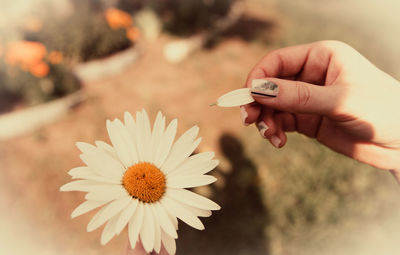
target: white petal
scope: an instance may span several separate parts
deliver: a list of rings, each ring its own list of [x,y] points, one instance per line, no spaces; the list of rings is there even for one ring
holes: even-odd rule
[[[181,177],[185,176],[196,175],[202,175],[209,172],[215,168],[217,165],[218,167],[219,161],[217,160],[208,160],[210,161],[200,162],[196,165],[192,164],[185,165],[184,167],[180,167],[169,175],[167,175],[167,178],[173,178],[181,176]]]
[[[71,214],[71,218],[74,218],[92,210],[101,206],[109,202],[107,201],[101,201],[90,200],[86,201],[81,204],[76,208],[74,210]]]
[[[223,107],[232,107],[244,105],[245,105],[255,101],[254,100],[250,92],[250,88],[241,88],[227,93],[218,98],[217,103],[218,106]]]
[[[152,251],[154,249],[154,245],[155,231],[153,215],[149,206],[146,202],[144,205],[144,213],[143,224],[140,231],[140,237],[144,248],[148,253]]]
[[[174,255],[176,252],[176,246],[175,239],[170,236],[163,231],[161,231],[161,236],[162,242],[166,250],[170,255]]]
[[[84,153],[92,153],[98,150],[97,149],[95,146],[94,146],[90,144],[82,142],[77,142],[76,145],[81,152]]]
[[[106,152],[115,159],[119,161],[120,161],[118,155],[117,156],[116,152],[112,146],[102,141],[96,141],[95,143],[98,149],[102,150],[102,151]],[[122,162],[121,163],[122,165]]]
[[[161,139],[164,133],[165,125],[165,119],[162,115],[161,112],[158,112],[156,119],[154,123],[151,140],[151,150],[152,158],[150,162],[154,162],[155,161],[155,157],[157,150],[160,145]]]
[[[86,192],[90,191],[91,187],[99,184],[98,182],[89,180],[77,180],[79,181],[75,181],[65,184],[64,185],[60,187],[60,191],[82,191]]]
[[[217,180],[214,176],[208,175],[199,175],[201,176],[195,175],[192,175],[188,176],[179,176],[172,178],[167,179],[167,187],[174,188],[189,188],[207,185],[212,183],[216,181]]]
[[[95,172],[89,168],[90,167],[84,166],[82,167],[78,167],[71,169],[68,173],[69,175],[73,177],[77,175],[89,174],[93,174]]]
[[[186,132],[177,140],[173,146],[169,155],[165,163],[161,167],[162,171],[166,174],[172,171],[178,166],[186,159],[190,156],[197,147],[201,141],[201,138],[200,138],[193,142],[194,138],[197,136],[199,128],[196,125]]]
[[[186,159],[185,160],[181,165],[172,171],[167,175],[168,177],[172,176],[185,174],[189,172],[194,172],[198,169],[202,169],[208,165],[210,161],[214,156],[214,152],[203,152],[191,156]]]
[[[100,182],[89,180],[79,180],[77,181],[71,182],[64,185],[60,188],[60,191],[72,191],[93,192],[102,192],[105,190],[111,190],[116,189],[121,187],[121,185],[113,184],[100,183]]]
[[[115,230],[117,235],[121,234],[120,233],[128,223],[131,218],[132,218],[134,214],[138,204],[138,200],[136,199],[132,199],[129,205],[122,211],[120,216],[117,222],[116,230]]]
[[[120,180],[124,172],[124,168],[121,163],[116,160],[103,151],[96,148],[96,153],[85,153],[80,155],[80,157],[84,163],[96,173],[102,176],[110,178],[114,180]]]
[[[68,173],[72,178],[73,179],[84,179],[96,181],[104,183],[116,183],[118,184],[122,182],[115,180],[99,175],[94,171],[90,168],[86,166],[82,166],[84,167],[78,167],[71,169]]]
[[[129,193],[120,185],[110,185],[110,187],[105,190],[99,190],[95,192],[90,192],[86,194],[85,199],[90,200],[97,200],[101,201],[110,200],[116,199],[124,197],[130,197]]]
[[[112,217],[123,210],[128,204],[131,200],[133,198],[129,197],[124,197],[119,199],[112,202],[101,209],[92,219],[89,223],[87,227],[87,231],[90,232],[98,228],[99,227]]]
[[[187,224],[197,229],[202,230],[204,229],[204,226],[198,218],[189,211],[180,205],[179,203],[165,195],[160,201],[163,206],[174,215],[176,215],[176,216]]]
[[[107,223],[104,228],[101,237],[101,245],[104,245],[110,241],[115,234],[116,224],[120,216],[120,213],[118,213],[112,217]]]
[[[194,215],[198,217],[208,217],[212,215],[212,212],[209,210],[200,209],[195,207],[190,206],[186,204],[180,203],[181,207],[182,206],[189,211]]]
[[[132,249],[134,249],[136,245],[138,238],[139,233],[143,222],[144,210],[144,206],[142,202],[138,202],[138,204],[134,214],[130,220],[128,226],[128,231],[130,244]]]
[[[152,158],[151,137],[151,130],[150,121],[147,113],[144,108],[143,110],[142,108],[142,133],[138,133],[142,139],[142,146],[144,154],[144,161],[149,162],[150,162]]]
[[[156,212],[157,213],[155,213],[158,219],[158,221],[162,229],[169,235],[175,238],[179,237],[178,236],[176,230],[176,229],[172,221],[163,207],[159,202],[157,202],[153,204],[153,205]]]
[[[177,189],[169,188],[171,189],[167,189],[167,194],[175,199],[180,202],[194,207],[206,210],[219,210],[220,206],[211,200],[195,193],[188,190],[182,189]]]
[[[154,237],[154,249],[156,253],[159,253],[161,248],[161,232],[160,223],[158,219],[157,214],[155,209],[154,204],[153,204],[148,207],[150,208],[152,213],[152,217],[154,222],[155,233]]]
[[[178,224],[178,220],[176,216],[177,215],[175,215],[170,211],[168,210],[160,203],[161,206],[167,214],[169,218],[173,224],[174,228],[177,230],[179,229]]]
[[[96,181],[102,184],[122,184],[122,177],[120,180],[114,179],[112,179],[95,174],[76,174],[72,176],[72,179],[84,179],[94,181]]]
[[[159,168],[165,161],[169,153],[176,134],[177,126],[177,119],[175,119],[170,122],[160,142],[160,146],[159,146],[155,155],[155,160],[153,163]]]
[[[134,137],[133,134],[134,136],[135,130],[135,122],[132,116],[129,112],[124,112],[124,122],[126,127],[128,131],[132,136],[133,137]]]
[[[124,126],[120,120],[117,119],[112,122],[107,120],[107,128],[110,139],[117,154],[124,166],[127,168],[134,164],[138,162],[136,148],[131,136],[128,132],[127,128]]]
[[[151,130],[149,118],[146,111],[143,109],[140,113],[139,110],[136,114],[136,129],[135,136],[137,149],[139,157],[139,161],[145,162],[149,162],[151,158]]]

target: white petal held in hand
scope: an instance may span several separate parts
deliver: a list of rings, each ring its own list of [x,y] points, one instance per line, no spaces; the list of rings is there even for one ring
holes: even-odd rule
[[[124,113],[124,124],[119,120],[107,121],[107,128],[112,146],[100,141],[96,141],[96,146],[85,143],[77,143],[78,148],[82,151],[81,158],[86,166],[75,168],[68,172],[73,179],[79,179],[61,186],[60,191],[78,191],[87,192],[85,197],[86,201],[80,205],[73,211],[71,216],[75,217],[95,209],[100,208],[88,225],[87,230],[91,231],[105,224],[101,238],[101,244],[106,244],[116,235],[120,234],[124,228],[128,225],[128,235],[131,247],[135,247],[137,241],[141,240],[143,246],[147,252],[159,252],[162,244],[169,254],[174,254],[176,250],[176,244],[178,224],[177,217],[196,229],[204,229],[203,225],[198,217],[207,217],[211,215],[211,210],[221,209],[216,203],[185,188],[207,185],[215,181],[215,177],[205,174],[215,168],[218,164],[218,160],[213,160],[214,152],[205,152],[191,156],[202,139],[197,138],[199,128],[195,126],[187,131],[174,142],[178,123],[176,119],[166,126],[165,117],[159,112],[152,130],[147,113],[143,110],[136,113],[136,122],[130,113]],[[220,106],[231,106],[249,103],[249,91],[241,89],[240,92],[231,92],[219,99]]]
[[[220,106],[221,107],[234,107],[248,104],[255,101],[251,95],[250,90],[250,88],[242,88],[240,89],[234,90],[227,93],[218,98],[216,105]]]

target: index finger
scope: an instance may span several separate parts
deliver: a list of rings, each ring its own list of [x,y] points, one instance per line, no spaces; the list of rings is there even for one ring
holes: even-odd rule
[[[283,78],[293,76],[295,76],[301,72],[304,67],[305,63],[307,62],[308,56],[313,45],[314,44],[308,44],[293,46],[272,51],[262,58],[250,72],[247,78],[246,87],[251,87],[251,81],[254,79],[267,78],[265,77]]]

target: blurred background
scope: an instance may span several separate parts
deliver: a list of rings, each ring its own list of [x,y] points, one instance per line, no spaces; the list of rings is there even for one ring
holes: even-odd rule
[[[227,91],[243,86],[247,73],[259,59],[269,51],[281,47],[327,39],[341,40],[350,44],[383,70],[400,80],[399,17],[400,3],[396,0],[305,0],[301,1],[279,0],[15,0],[0,0],[0,254],[121,254],[127,243],[126,231],[105,246],[100,245],[101,229],[86,234],[86,225],[95,212],[70,220],[71,211],[83,201],[84,194],[78,193],[59,193],[59,187],[70,180],[66,171],[81,164],[78,151],[74,145],[77,140],[92,143],[98,140],[108,141],[105,125],[106,119],[121,118],[124,111],[134,112],[145,107],[153,121],[158,109],[165,113],[168,120],[179,118],[179,135],[196,123],[204,140],[197,151],[214,150],[222,164],[212,173],[219,179],[213,186],[196,190],[221,204],[223,209],[204,219],[206,230],[198,231],[180,223],[177,254],[265,254],[270,255],[313,254],[400,254],[400,189],[390,174],[353,161],[335,153],[300,135],[290,133],[288,144],[278,151],[260,137],[256,128],[242,126],[238,109],[211,108],[207,105]]]

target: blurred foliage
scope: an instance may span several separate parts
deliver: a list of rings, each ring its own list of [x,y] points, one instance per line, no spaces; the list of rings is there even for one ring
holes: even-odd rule
[[[26,105],[33,105],[64,96],[77,90],[80,88],[80,82],[63,64],[52,64],[48,63],[49,67],[49,73],[44,77],[38,77],[29,72],[25,71],[18,67],[9,66],[0,60],[0,113],[12,110],[14,106],[19,104]]]
[[[232,6],[237,0],[166,0],[162,1],[156,0],[143,1],[139,0],[119,0],[117,7],[127,11],[134,11],[146,7],[152,8],[160,17],[166,31],[181,36],[187,36],[199,32],[205,31],[213,28],[216,22],[227,14]]]
[[[278,151],[274,149],[263,140],[257,138],[258,134],[252,134],[243,141],[259,141],[248,146],[249,152],[260,167],[259,172],[263,180],[261,186],[270,219],[270,223],[266,229],[273,240],[280,243],[283,254],[308,254],[307,250],[317,247],[322,252],[331,239],[330,231],[336,231],[338,226],[354,225],[349,228],[355,228],[357,223],[383,217],[386,212],[390,212],[394,202],[394,197],[390,195],[396,185],[392,177],[385,172],[380,172],[372,167],[361,164],[351,159],[333,152],[315,141],[298,134],[289,135],[287,145],[282,149]],[[309,244],[308,240],[314,240],[313,244]],[[386,189],[381,188],[386,185]]]
[[[156,7],[162,18],[166,31],[180,35],[185,35],[195,33],[195,32],[207,30],[213,27],[215,23],[229,12],[230,8],[237,0],[193,0],[189,1],[185,0],[167,0],[159,3]]]
[[[74,9],[71,14],[64,18],[53,17],[50,13],[44,17],[43,27],[40,31],[34,32],[25,32],[25,40],[42,42],[49,50],[55,50],[63,52],[66,58],[76,61],[86,61],[107,56],[132,46],[132,41],[127,38],[124,27],[112,28],[108,25],[104,15],[105,10],[99,1],[75,1]]]

